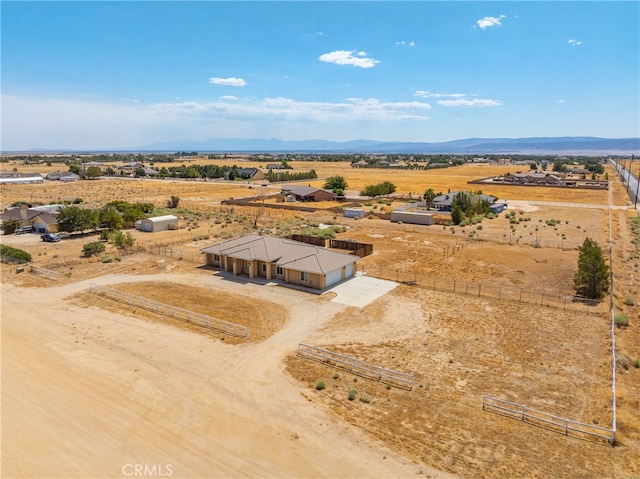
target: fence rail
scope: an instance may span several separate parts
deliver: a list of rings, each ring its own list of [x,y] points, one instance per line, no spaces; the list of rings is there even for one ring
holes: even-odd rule
[[[365,275],[420,287],[436,291],[473,296],[502,301],[525,303],[576,311],[596,312],[607,307],[602,302],[569,294],[560,294],[534,287],[530,288],[522,288],[510,286],[501,286],[490,283],[475,282],[449,277],[437,277],[405,271],[369,267],[357,264],[357,272]]]
[[[61,275],[59,272],[50,270],[33,265],[30,265],[29,270],[32,274],[44,277],[51,280],[56,280],[60,279]]]
[[[571,434],[601,438],[613,445],[614,441],[614,431],[610,429],[578,422],[556,416],[530,408],[524,405],[488,396],[482,395],[482,409],[535,425],[553,430],[559,432],[563,432],[567,436]]]
[[[414,380],[413,375],[411,374],[388,369],[360,360],[344,355],[301,343],[299,343],[297,356],[299,356],[329,364],[349,371],[360,376],[367,377],[392,384],[398,387],[410,390],[413,388]]]
[[[90,293],[102,296],[142,308],[152,312],[188,322],[204,328],[222,332],[229,335],[244,338],[248,335],[248,330],[246,327],[194,312],[162,303],[115,289],[91,283],[89,290]]]

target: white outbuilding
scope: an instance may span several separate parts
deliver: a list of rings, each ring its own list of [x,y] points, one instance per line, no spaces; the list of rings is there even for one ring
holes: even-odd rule
[[[178,218],[173,215],[163,215],[165,216],[152,217],[140,220],[139,230],[147,232],[154,232],[161,231],[178,229]]]

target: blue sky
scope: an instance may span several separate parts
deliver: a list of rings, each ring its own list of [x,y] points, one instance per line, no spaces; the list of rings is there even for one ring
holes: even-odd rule
[[[640,2],[517,2],[267,2],[1,2],[2,151],[42,148],[105,149],[143,146],[157,142],[219,138],[253,138],[409,141],[432,142],[474,137],[593,136],[616,138],[640,136]]]

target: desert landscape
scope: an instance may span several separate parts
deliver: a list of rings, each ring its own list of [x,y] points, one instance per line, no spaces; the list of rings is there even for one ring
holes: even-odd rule
[[[344,218],[330,205],[318,205],[317,211],[222,204],[227,199],[249,197],[268,203],[281,185],[245,182],[117,179],[1,186],[3,208],[17,201],[52,203],[82,198],[84,206],[98,207],[116,199],[163,206],[171,195],[180,196],[180,230],[154,233],[132,231],[137,243],[129,252],[108,251],[117,261],[81,257],[82,245],[97,238],[88,233],[45,244],[35,235],[1,236],[2,243],[27,251],[50,276],[17,272],[15,265],[2,264],[2,477],[466,477],[548,477],[627,478],[640,476],[640,369],[633,364],[640,359],[638,255],[632,221],[637,215],[611,165],[607,165],[608,191],[486,185],[481,190],[508,202],[508,211],[472,227],[396,224],[372,215],[360,220]],[[389,291],[361,307],[346,304],[338,291],[315,293],[228,275],[204,266],[199,249],[254,230],[256,208],[261,208],[257,226],[267,234],[283,235],[324,224],[345,227],[336,237],[373,245],[373,254],[357,261],[358,273],[389,284]],[[387,179],[376,169],[354,170],[348,163],[295,162],[296,170],[316,169],[319,179],[300,183],[320,187],[329,175],[347,178],[349,202],[374,213],[392,209],[432,187],[435,191],[476,190],[468,181],[521,170],[522,166],[472,164],[428,171],[393,171],[396,197],[372,199],[357,197],[362,187]],[[587,236],[597,241],[612,259],[613,295],[598,303],[571,301],[579,247]],[[250,330],[247,339],[235,338],[90,293],[91,284],[99,284],[244,326]],[[611,429],[615,419],[615,445],[591,435],[568,433],[483,410],[483,396],[495,397],[576,422]],[[414,376],[413,389],[403,389],[330,365],[304,359],[296,354],[301,342]],[[615,350],[612,356],[612,313],[626,313],[630,325],[615,329]],[[46,173],[57,166],[14,164],[22,172]],[[616,368],[615,411],[612,402],[612,368]],[[265,164],[242,161],[242,166],[261,167]]]

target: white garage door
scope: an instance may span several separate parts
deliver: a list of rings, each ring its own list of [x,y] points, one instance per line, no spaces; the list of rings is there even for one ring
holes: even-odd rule
[[[328,287],[339,282],[342,278],[342,269],[340,268],[327,274],[326,288],[327,287]]]
[[[346,270],[345,274],[345,278],[348,278],[352,276],[353,272],[353,268],[354,264],[353,263],[348,265],[345,268]]]

